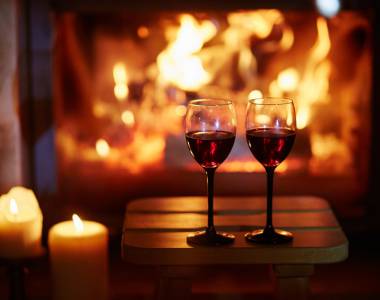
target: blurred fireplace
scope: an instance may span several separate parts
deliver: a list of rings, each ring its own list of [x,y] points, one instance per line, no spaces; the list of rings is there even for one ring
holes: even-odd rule
[[[372,86],[373,22],[374,16],[370,9],[344,10],[332,19],[325,19],[310,6],[292,0],[286,7],[281,1],[247,7],[241,3],[223,7],[210,1],[190,8],[185,4],[151,5],[152,9],[147,12],[136,6],[119,1],[109,4],[80,1],[76,4],[68,4],[64,1],[53,1],[53,19],[47,36],[32,34],[31,54],[33,63],[32,82],[51,85],[53,98],[46,94],[46,101],[34,101],[43,104],[35,116],[43,116],[34,129],[40,139],[34,142],[34,180],[40,193],[59,195],[57,202],[96,211],[122,211],[126,201],[137,197],[164,195],[201,195],[205,193],[204,179],[200,169],[191,158],[185,145],[182,122],[187,102],[194,98],[213,97],[233,99],[238,111],[239,134],[232,153],[217,174],[216,192],[220,195],[244,195],[265,194],[265,177],[262,169],[250,154],[244,138],[244,113],[248,97],[261,94],[292,97],[296,99],[298,134],[292,155],[279,167],[276,194],[308,194],[326,197],[343,217],[351,218],[364,216],[370,190],[371,125],[373,102]],[[43,1],[31,6],[31,20],[35,29],[43,25],[33,23],[33,16],[42,16],[47,3]],[[55,147],[48,160],[46,155],[53,139]],[[51,36],[50,29],[55,32],[53,47],[47,46]],[[46,163],[55,156],[55,167]],[[51,62],[52,74],[45,66]],[[55,131],[47,130],[53,123]],[[48,82],[42,83],[41,76]]]

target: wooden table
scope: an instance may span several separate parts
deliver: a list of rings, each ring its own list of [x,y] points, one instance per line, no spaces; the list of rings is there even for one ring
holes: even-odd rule
[[[291,231],[294,235],[293,243],[282,245],[262,245],[246,243],[244,236],[246,232],[263,226],[265,222],[265,197],[227,197],[215,199],[215,222],[217,229],[235,233],[236,239],[233,245],[220,247],[191,247],[186,242],[186,237],[189,233],[203,228],[207,223],[207,202],[205,197],[183,197],[138,199],[127,205],[122,242],[122,254],[125,261],[136,264],[159,266],[161,272],[157,290],[157,299],[189,299],[191,292],[191,278],[200,267],[221,264],[272,264],[276,278],[276,293],[279,299],[307,299],[308,291],[308,279],[313,273],[314,265],[340,262],[348,257],[348,242],[328,203],[321,198],[305,196],[296,197],[275,197],[274,202],[274,226]]]

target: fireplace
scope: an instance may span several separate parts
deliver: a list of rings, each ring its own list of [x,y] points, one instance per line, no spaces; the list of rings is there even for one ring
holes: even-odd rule
[[[151,9],[145,12],[144,5],[129,4],[119,1],[109,4],[80,1],[74,4],[54,0],[51,8],[44,0],[24,7],[33,28],[25,33],[29,62],[32,109],[28,109],[35,139],[30,143],[31,180],[39,193],[55,204],[62,204],[91,212],[122,211],[126,202],[137,197],[168,195],[201,195],[205,193],[204,179],[199,168],[189,155],[184,139],[183,122],[187,102],[192,99],[209,97],[228,98],[234,101],[238,114],[238,137],[231,155],[220,169],[216,178],[217,195],[263,195],[265,191],[265,177],[262,169],[249,152],[244,136],[244,116],[247,99],[263,95],[293,97],[296,102],[298,134],[290,157],[279,168],[275,186],[277,194],[310,194],[327,198],[343,219],[363,218],[375,194],[370,179],[375,173],[371,165],[377,144],[372,138],[374,118],[379,111],[375,99],[378,92],[371,83],[378,72],[372,58],[374,51],[375,18],[370,2],[343,1],[343,11],[331,19],[323,18],[312,5],[290,1],[286,4],[273,0],[269,6],[264,1],[251,5],[236,3],[221,7],[212,1],[198,1],[191,7],[181,3],[146,3]]]

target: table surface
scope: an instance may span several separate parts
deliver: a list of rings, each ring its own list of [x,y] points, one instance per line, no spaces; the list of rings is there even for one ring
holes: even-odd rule
[[[348,257],[348,241],[328,203],[324,199],[308,196],[290,196],[288,197],[275,197],[273,205],[274,209],[273,222],[275,227],[289,230],[295,235],[292,243],[281,245],[266,245],[252,244],[245,241],[244,234],[248,231],[263,227],[265,223],[265,216],[266,202],[264,197],[216,197],[214,201],[215,223],[217,229],[233,233],[237,236],[233,245],[219,247],[192,247],[186,243],[186,236],[190,233],[204,228],[207,223],[207,201],[205,197],[169,197],[137,199],[127,205],[123,231],[122,246],[123,259],[129,263],[156,265],[196,265],[231,264],[258,264],[262,263],[281,264],[318,264],[340,262]]]

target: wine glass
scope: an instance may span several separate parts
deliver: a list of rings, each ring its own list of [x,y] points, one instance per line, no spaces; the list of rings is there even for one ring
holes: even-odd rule
[[[267,176],[267,202],[266,225],[264,229],[256,230],[245,235],[246,239],[251,242],[273,244],[290,242],[293,238],[292,233],[279,229],[275,229],[272,223],[272,208],[273,180],[275,168],[287,157],[293,145],[296,134],[296,118],[293,100],[281,98],[267,97],[265,98],[249,100],[246,117],[246,138],[250,149],[255,158],[264,166]]]
[[[208,208],[208,226],[205,230],[193,233],[187,236],[187,241],[189,244],[202,245],[225,245],[233,242],[235,238],[234,235],[223,232],[217,232],[214,226],[213,210],[214,180],[215,171],[219,166],[228,156],[234,144],[236,132],[236,116],[234,107],[232,101],[219,99],[199,99],[190,101],[187,108],[186,119],[186,139],[189,150],[193,157],[204,170],[207,176]]]

